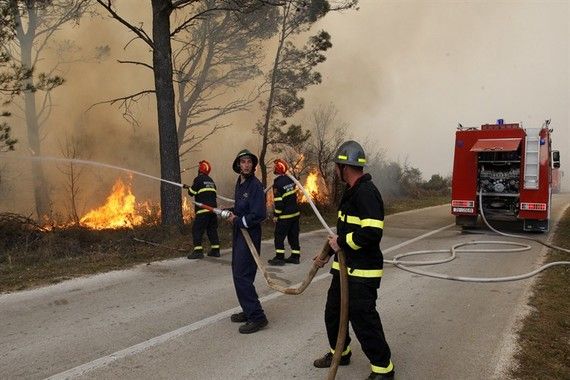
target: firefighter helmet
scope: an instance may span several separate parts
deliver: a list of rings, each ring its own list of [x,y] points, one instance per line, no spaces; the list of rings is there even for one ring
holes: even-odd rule
[[[342,164],[360,167],[364,167],[366,163],[365,153],[362,147],[357,141],[349,140],[340,145],[334,158],[334,162],[338,164]]]
[[[242,149],[237,155],[233,163],[232,168],[235,172],[239,174],[241,173],[239,164],[240,158],[247,156],[251,158],[253,166],[252,171],[255,171],[255,169],[258,163],[258,159],[256,155],[251,152],[247,149]]]
[[[199,162],[198,172],[207,175],[209,174],[211,170],[211,166],[209,162],[205,160],[203,160]]]
[[[283,175],[287,172],[288,168],[288,166],[287,164],[284,160],[280,159],[276,159],[274,162],[274,174]]]

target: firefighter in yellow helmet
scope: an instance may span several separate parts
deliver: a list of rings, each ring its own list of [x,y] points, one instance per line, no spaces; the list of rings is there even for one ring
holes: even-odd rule
[[[276,224],[274,234],[275,257],[267,261],[269,264],[275,266],[282,266],[287,263],[300,264],[300,247],[299,238],[300,228],[299,224],[300,214],[299,208],[297,202],[297,189],[294,181],[285,175],[288,169],[286,162],[281,159],[274,160],[274,173],[276,176],[273,184],[274,206],[274,220]],[[285,251],[284,243],[286,237],[291,248],[291,255],[287,258],[284,257]]]
[[[206,232],[210,243],[210,250],[207,256],[220,257],[220,249],[218,233],[218,223],[216,215],[207,209],[196,206],[195,218],[192,226],[193,244],[194,248],[192,253],[188,255],[188,259],[202,259],[204,256],[202,242],[204,232]],[[188,188],[188,195],[195,197],[196,201],[212,207],[217,207],[217,192],[215,183],[209,175],[211,168],[210,162],[203,160],[199,162],[198,175],[194,180],[192,186]]]
[[[391,351],[386,341],[381,321],[376,308],[377,291],[383,272],[383,257],[380,246],[384,223],[384,210],[382,198],[370,175],[363,172],[366,161],[364,150],[357,141],[347,141],[339,147],[334,160],[336,173],[346,185],[338,210],[337,234],[329,237],[329,243],[334,259],[331,270],[333,277],[328,293],[325,311],[325,321],[330,349],[323,357],[314,361],[314,366],[320,368],[330,367],[337,339],[340,315],[340,282],[339,267],[336,252],[341,249],[345,252],[349,283],[349,320],[360,344],[371,365],[370,380],[389,379],[394,377],[394,366],[391,360]],[[348,365],[352,354],[350,345],[351,339],[347,332],[347,337],[339,365]],[[314,260],[317,266],[322,267],[329,261],[330,256],[323,260],[316,256]]]

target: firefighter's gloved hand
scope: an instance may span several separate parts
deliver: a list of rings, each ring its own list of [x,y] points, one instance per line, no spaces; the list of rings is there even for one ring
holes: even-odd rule
[[[191,187],[189,185],[183,184],[183,188],[187,189],[187,191],[189,196],[193,196],[195,194],[192,194],[191,189]]]
[[[339,246],[337,241],[338,237],[338,235],[334,234],[328,237],[329,246],[333,249],[334,252],[338,252],[340,250],[340,246]]]
[[[229,215],[226,220],[231,224],[233,225],[235,218],[236,220],[236,215],[234,214],[232,213],[234,212],[229,211]]]

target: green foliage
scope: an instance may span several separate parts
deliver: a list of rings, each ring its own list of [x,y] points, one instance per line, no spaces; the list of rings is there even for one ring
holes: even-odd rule
[[[261,103],[264,114],[262,121],[258,122],[257,129],[262,138],[262,145],[260,155],[260,165],[263,183],[266,184],[267,178],[266,156],[269,150],[280,151],[284,148],[274,146],[282,143],[280,138],[275,140],[275,136],[281,136],[288,133],[276,130],[285,128],[287,124],[286,119],[291,117],[305,106],[304,98],[299,94],[310,86],[321,83],[322,78],[320,73],[315,70],[316,66],[326,60],[325,52],[332,47],[330,34],[325,31],[321,31],[310,37],[305,45],[299,48],[291,41],[300,33],[308,31],[312,24],[327,13],[331,8],[328,1],[320,0],[305,1],[295,0],[284,0],[278,5],[279,17],[275,20],[280,29],[278,35],[277,48],[272,68],[267,75],[268,95],[267,101]],[[300,131],[300,136],[305,137],[304,141],[308,140],[309,134]],[[296,150],[294,146],[289,149]]]
[[[299,92],[306,90],[308,86],[321,83],[322,78],[319,72],[314,71],[315,67],[326,60],[324,52],[332,47],[331,36],[326,31],[322,31],[315,35],[310,37],[308,43],[301,48],[297,48],[289,41],[285,42],[279,62],[278,66],[274,69],[275,87],[274,110],[278,111],[284,118],[290,117],[304,107],[304,99],[300,97]]]
[[[17,140],[10,137],[10,132],[11,128],[9,127],[7,123],[3,122],[0,125],[0,152],[10,151],[14,151],[14,147],[17,142]]]
[[[275,126],[271,129],[270,133],[271,139],[273,143],[273,153],[282,153],[285,147],[289,147],[295,150],[301,150],[301,148],[307,141],[311,137],[311,132],[307,130],[303,130],[301,125],[291,124],[284,132],[282,129],[283,126]]]
[[[445,178],[438,174],[433,174],[429,180],[422,185],[425,190],[439,192],[446,191],[451,185],[451,181],[450,177],[445,177]]]
[[[434,196],[444,196],[449,194],[450,182],[450,178],[445,178],[438,174],[432,175],[429,181],[423,180],[421,171],[406,162],[403,164],[399,162],[386,159],[382,152],[375,152],[369,153],[367,149],[368,165],[365,171],[371,173],[374,181],[381,191],[382,195],[385,199],[396,199],[404,197],[419,198]]]

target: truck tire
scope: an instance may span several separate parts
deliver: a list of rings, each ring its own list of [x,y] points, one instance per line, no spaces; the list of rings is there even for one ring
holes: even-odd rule
[[[461,226],[464,230],[472,229],[476,228],[477,224],[478,216],[460,215],[461,216],[456,216],[456,224],[457,226]]]
[[[548,232],[549,228],[549,220],[547,219],[543,220],[525,219],[523,221],[523,230],[527,232],[537,232],[541,233]]]

